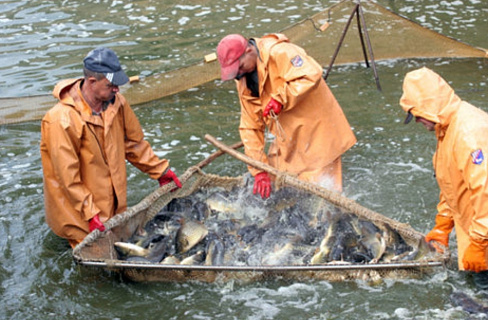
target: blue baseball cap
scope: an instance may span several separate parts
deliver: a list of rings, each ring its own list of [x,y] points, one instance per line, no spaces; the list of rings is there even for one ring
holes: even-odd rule
[[[129,82],[129,78],[122,69],[119,61],[117,56],[113,50],[106,48],[100,47],[102,48],[97,48],[89,52],[83,61],[85,68],[91,71],[100,73],[104,74],[107,79],[114,85],[119,86],[123,85]]]

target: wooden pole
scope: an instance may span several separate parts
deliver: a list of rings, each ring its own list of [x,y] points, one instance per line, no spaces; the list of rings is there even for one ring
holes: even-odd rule
[[[215,152],[208,157],[197,164],[196,167],[200,168],[200,169],[204,167],[210,163],[215,159],[225,153],[223,152],[225,151],[219,150]],[[228,147],[232,149],[237,149],[242,147],[243,145],[242,141],[240,141],[230,146]]]

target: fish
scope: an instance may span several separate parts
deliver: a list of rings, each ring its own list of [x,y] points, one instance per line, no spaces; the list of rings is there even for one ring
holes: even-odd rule
[[[390,226],[385,223],[383,223],[378,226],[381,228],[385,231],[384,234],[385,240],[387,244],[387,247],[389,247],[393,250],[396,255],[402,255],[403,253],[412,251],[413,248],[409,245],[406,242],[400,234]]]
[[[357,227],[354,226],[354,221],[351,215],[345,213],[341,213],[337,222],[337,226],[335,231],[336,235],[336,240],[334,243],[329,256],[330,261],[364,262],[371,260],[367,254],[366,250],[359,240],[360,236]]]
[[[176,252],[180,254],[187,252],[207,236],[208,232],[207,227],[203,224],[196,221],[190,220],[184,222],[177,232],[176,237]]]
[[[221,235],[221,240],[225,248],[223,260],[225,265],[235,265],[246,261],[248,257],[248,253],[245,249],[245,247],[236,234],[229,233]]]
[[[160,212],[150,221],[146,224],[145,228],[146,234],[155,234],[167,236],[174,236],[177,231],[181,226],[185,220],[183,216],[179,213],[164,211],[165,212]]]
[[[170,256],[166,256],[160,263],[160,264],[169,265],[176,265],[180,264],[180,260],[176,257],[172,255],[168,255]]]
[[[245,226],[244,226],[238,230],[237,235],[240,240],[247,244],[249,244],[253,242],[259,242],[262,238],[262,237],[266,230],[267,229],[261,228],[256,224],[250,224]]]
[[[173,212],[186,213],[191,211],[193,207],[193,200],[189,197],[186,197],[182,198],[175,198],[170,201],[162,210],[168,211],[169,212]]]
[[[212,213],[221,213],[230,214],[237,213],[240,208],[235,202],[228,198],[223,194],[219,192],[215,192],[206,199],[206,204]]]
[[[128,259],[131,257],[142,257],[146,259],[151,262],[160,262],[166,254],[167,250],[168,244],[164,236],[159,236],[152,239],[150,243],[145,247],[133,243],[127,242],[115,242],[114,246],[117,252]]]
[[[229,191],[219,188],[204,188],[184,198],[174,199],[150,220],[144,228],[139,228],[129,240],[130,245],[117,243],[116,248],[120,258],[130,261],[149,262],[153,261],[163,264],[181,264],[215,266],[292,265],[342,264],[390,262],[396,260],[414,260],[426,258],[432,252],[426,243],[416,242],[409,238],[403,238],[399,232],[385,222],[370,221],[365,218],[346,212],[317,196],[287,188],[282,188],[273,193],[268,199],[264,200],[259,197],[252,197],[252,183],[249,190],[240,188]]]
[[[191,215],[191,219],[192,218],[198,221],[204,221],[208,218],[211,213],[211,210],[207,203],[203,201],[197,201],[193,206],[193,210]]]
[[[454,291],[450,296],[450,300],[453,305],[457,307],[461,307],[465,311],[471,314],[477,314],[481,313],[488,314],[488,307],[478,302],[467,294],[463,292],[459,291]]]
[[[300,198],[299,198],[296,190],[290,188],[281,188],[272,194],[266,203],[268,210],[273,210],[279,212],[292,207],[296,205]],[[259,202],[259,197],[252,197],[249,199],[257,199]]]
[[[215,235],[214,235],[207,244],[206,248],[206,252],[205,265],[224,265],[224,258],[225,250],[223,242]]]
[[[201,250],[196,253],[192,255],[181,260],[180,265],[200,265],[205,259],[205,252],[202,250]]]
[[[136,241],[133,241],[136,239],[131,239],[130,243],[133,243],[143,248],[148,248],[151,244],[159,241],[163,239],[164,236],[160,234],[154,233],[153,234],[149,233],[146,232],[145,236],[141,237]]]
[[[367,252],[372,258],[368,263],[377,263],[382,257],[385,252],[386,248],[386,240],[382,235],[382,231],[373,223],[369,221],[363,220],[358,221],[360,233],[360,241],[364,246],[366,248]]]
[[[338,225],[337,220],[338,222],[338,215],[333,215],[329,212],[328,214],[330,223],[326,233],[324,237],[321,242],[319,247],[313,256],[310,262],[312,265],[321,264],[328,262],[330,253],[333,245],[336,241],[336,233]]]
[[[115,248],[118,253],[123,256],[135,256],[144,257],[148,255],[149,253],[149,249],[141,247],[142,246],[133,243],[125,242],[115,242],[114,245]]]
[[[428,256],[431,255],[435,254],[436,251],[432,244],[426,242],[424,237],[420,237],[418,241],[416,246],[409,252],[403,253],[402,255],[396,256],[391,259],[396,260],[408,260],[406,261],[418,260]]]
[[[151,261],[144,257],[140,256],[128,256],[125,260],[129,262],[136,262],[141,263],[139,262],[146,263],[151,263]]]

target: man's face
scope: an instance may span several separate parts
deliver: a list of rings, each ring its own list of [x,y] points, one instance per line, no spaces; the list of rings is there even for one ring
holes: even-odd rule
[[[428,131],[435,131],[435,123],[424,118],[420,117],[416,117],[416,121],[417,123],[421,123]]]
[[[101,78],[103,79],[97,80],[95,78],[95,82],[91,83],[94,85],[92,87],[95,98],[101,101],[111,101],[114,97],[117,92],[119,92],[119,87],[114,85],[107,79],[105,78]]]
[[[239,68],[238,72],[237,77],[238,78],[242,77],[244,74],[249,73],[255,70],[256,68],[256,62],[257,56],[252,48],[253,47],[248,47],[244,53],[239,59]]]

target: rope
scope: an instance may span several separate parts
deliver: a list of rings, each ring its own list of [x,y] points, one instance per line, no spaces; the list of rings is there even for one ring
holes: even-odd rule
[[[285,132],[278,119],[278,115],[273,111],[275,110],[270,110],[269,115],[270,118],[275,121],[275,123],[277,130],[277,137],[279,137],[282,142],[286,141],[286,136]]]

